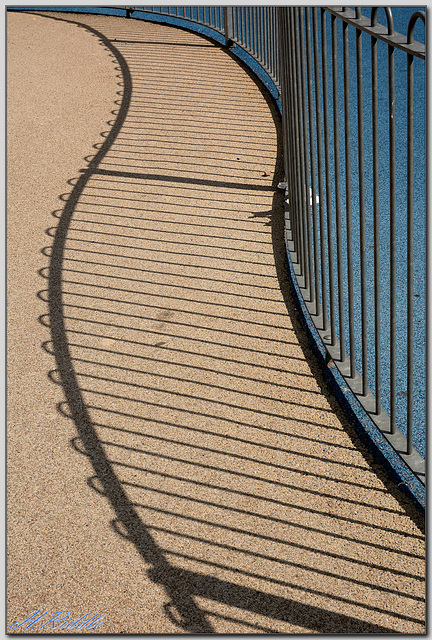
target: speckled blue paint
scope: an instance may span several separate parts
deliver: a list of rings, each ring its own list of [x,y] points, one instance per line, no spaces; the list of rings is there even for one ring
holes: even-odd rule
[[[326,361],[326,349],[307,309],[300,291],[289,254],[288,256],[289,273],[296,305],[300,312],[300,318],[314,352],[320,362],[325,376],[334,394],[357,433],[377,460],[383,467],[389,476],[398,486],[414,503],[421,512],[425,514],[425,487],[399,456],[370,418],[346,383],[343,377],[335,366],[329,366]]]
[[[414,350],[414,366],[413,381],[415,390],[413,420],[413,444],[421,455],[425,456],[425,381],[426,377],[425,348],[426,341],[425,302],[426,261],[425,134],[425,66],[423,61],[415,59],[414,141]],[[406,54],[395,49],[395,65],[396,188],[396,261],[397,300],[396,311],[396,424],[406,435],[406,354],[407,350],[406,317],[406,209]],[[380,256],[379,279],[380,283],[381,383],[382,405],[388,414],[390,409],[390,298],[389,165],[388,118],[387,47],[378,40],[378,73],[379,153],[379,196]],[[368,385],[374,394],[376,389],[375,370],[375,346],[374,256],[375,242],[373,231],[372,93],[370,70],[371,54],[370,38],[364,37],[363,42],[363,89],[364,111],[366,264],[368,360]],[[349,41],[350,113],[352,238],[353,250],[354,326],[361,327],[360,287],[358,139],[357,131],[356,67],[354,30],[349,29]],[[348,323],[346,208],[343,83],[342,26],[339,21],[337,25],[339,43],[337,61],[340,172],[341,182],[340,196],[342,237],[343,303],[345,310],[345,349],[349,354]],[[327,53],[328,59],[330,160],[333,249],[336,253],[335,180],[335,145],[333,137],[333,117],[330,21],[327,17]],[[394,7],[393,12],[396,31],[406,32],[408,21],[416,7]],[[356,367],[362,376],[361,331],[356,330],[354,346]],[[416,26],[415,37],[424,41],[424,28],[420,20]],[[338,284],[335,280],[335,305],[339,304]],[[336,331],[339,336],[339,319],[336,313]],[[370,14],[370,8],[363,8],[363,14]],[[385,14],[377,14],[385,23]],[[328,283],[328,260],[325,279]],[[325,184],[323,201],[326,202]]]

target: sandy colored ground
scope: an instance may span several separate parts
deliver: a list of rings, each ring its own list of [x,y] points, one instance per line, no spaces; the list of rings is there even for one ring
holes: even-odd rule
[[[8,25],[8,626],[34,613],[65,611],[75,620],[87,613],[106,613],[105,622],[95,633],[293,633],[424,632],[424,544],[421,519],[374,463],[329,394],[309,353],[291,302],[283,258],[283,232],[276,115],[251,77],[224,50],[193,34],[169,27],[110,17],[10,13]],[[23,632],[48,632],[40,623]]]

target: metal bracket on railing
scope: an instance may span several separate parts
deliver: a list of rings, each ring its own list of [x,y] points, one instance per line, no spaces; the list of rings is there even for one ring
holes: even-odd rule
[[[234,37],[234,7],[230,6],[224,6],[224,25],[225,45],[227,48],[231,48],[235,46]]]

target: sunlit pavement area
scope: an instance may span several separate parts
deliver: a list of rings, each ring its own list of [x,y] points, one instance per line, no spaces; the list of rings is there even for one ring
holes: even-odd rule
[[[279,123],[274,106],[251,76],[226,50],[197,35],[173,27],[98,15],[9,13],[8,18],[8,606],[7,628],[39,610],[47,622],[56,612],[69,612],[71,622],[87,614],[106,614],[94,633],[424,633],[424,538],[422,518],[365,449],[334,400],[311,353],[291,299],[284,252]],[[16,627],[16,633],[57,633],[56,622],[30,627]]]

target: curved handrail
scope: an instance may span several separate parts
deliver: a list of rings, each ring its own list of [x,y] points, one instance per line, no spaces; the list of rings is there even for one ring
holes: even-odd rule
[[[289,201],[289,247],[301,294],[319,339],[324,343],[328,354],[363,407],[400,456],[420,479],[424,482],[424,459],[413,448],[413,297],[412,272],[414,191],[412,170],[414,139],[412,99],[414,90],[407,84],[409,126],[406,133],[407,169],[396,155],[396,146],[402,143],[403,127],[395,128],[395,117],[400,124],[405,116],[395,112],[394,49],[406,53],[408,65],[408,83],[413,82],[412,58],[425,59],[425,45],[413,40],[415,21],[425,15],[416,11],[409,21],[407,37],[395,32],[392,11],[386,7],[387,27],[377,24],[377,7],[373,8],[369,19],[362,15],[360,9],[322,7],[320,15],[321,27],[321,58],[310,47],[304,48],[297,13],[308,9],[280,8],[283,34],[293,40],[285,45],[302,53],[285,57],[288,61],[282,77],[283,109],[287,186]],[[401,305],[396,309],[397,292],[395,275],[399,267],[396,260],[396,240],[401,234],[400,228],[396,231],[396,189],[400,203],[400,180],[406,170],[408,226],[407,233],[407,368],[407,428],[403,433],[396,424],[396,318],[401,312]],[[384,244],[382,236],[383,217],[378,208],[387,179],[390,186],[390,222],[389,233],[391,240],[390,267],[391,289],[389,304],[390,312],[390,398],[387,415],[381,404],[382,329],[380,284],[381,278],[380,243]],[[365,315],[357,322],[350,285],[354,272],[351,244],[352,235],[351,188],[357,181],[360,186],[357,215],[363,228],[358,259],[363,260],[361,306],[367,311],[366,287],[375,298],[369,314],[375,316],[375,326],[371,329]],[[319,213],[306,196],[312,185],[307,173],[313,166],[316,153],[312,147],[308,155],[302,148],[304,141],[321,138],[321,116],[324,129],[325,155],[325,173],[319,168],[320,197]],[[356,331],[373,338],[375,397],[367,387],[367,364],[362,363],[363,379],[357,369],[352,337]],[[372,139],[368,143],[372,149],[373,162],[369,163],[371,193],[369,210],[364,203],[365,179],[365,125],[367,113],[363,109],[363,81],[371,73],[372,103],[370,108]],[[315,84],[308,100],[318,102],[323,91],[323,116],[316,115],[315,122],[304,129],[304,103],[299,86],[306,87],[306,80],[300,61],[302,57],[315,66],[315,77],[307,76]],[[379,80],[384,74],[383,67],[378,68],[377,39],[387,44],[389,73],[384,80],[388,85],[387,107],[389,115],[387,125],[382,118],[378,102]],[[355,28],[357,56],[357,81],[350,80],[347,29],[349,25]],[[328,248],[319,247],[319,234],[315,231],[312,238],[315,256],[310,248],[310,220],[315,225],[326,216],[327,230],[321,222],[321,239],[324,232],[328,240]],[[368,241],[373,243],[374,266],[368,269],[375,279],[372,285],[364,279]],[[350,113],[354,84],[357,88],[358,129],[354,133],[350,125]],[[362,37],[369,36],[372,59],[365,62],[361,47]],[[343,58],[339,55],[337,20],[342,21],[344,38]],[[359,167],[353,167],[350,149],[351,139],[359,151]],[[326,38],[326,15],[330,15],[331,65]],[[329,292],[331,319],[327,319],[327,306],[320,303]],[[382,143],[391,145],[388,160],[382,157]],[[373,228],[373,233],[365,236],[365,221]],[[326,266],[320,265],[320,255],[325,251]],[[317,286],[320,276],[324,281],[321,295]],[[345,146],[345,157],[339,155],[339,146]],[[343,106],[338,106],[339,94],[344,96]],[[344,132],[339,133],[339,120],[344,123]],[[313,8],[313,21],[316,29],[317,13]],[[367,358],[368,345],[360,349]],[[331,237],[334,225],[337,241]],[[331,281],[334,261],[335,282]],[[289,143],[297,135],[297,144]],[[345,326],[349,337],[344,339]],[[396,184],[396,165],[399,180]]]
[[[346,8],[344,12],[333,7],[323,7],[326,11],[365,33],[382,41],[386,44],[394,47],[406,53],[409,53],[421,59],[425,60],[425,44],[414,40],[409,41],[407,36],[393,31],[393,18],[389,7],[373,7],[371,18],[361,15],[361,7],[354,10]],[[388,28],[380,24],[376,23],[376,15],[379,8],[385,9],[388,22]]]
[[[384,7],[385,13],[386,13],[388,30],[388,35],[390,36],[394,34],[394,26],[393,15],[390,7]],[[379,7],[373,7],[371,13],[371,27],[377,27],[377,16]],[[356,14],[356,18],[361,17]],[[360,14],[361,16],[361,11]]]
[[[413,384],[413,288],[412,284],[413,224],[413,139],[417,127],[409,126],[405,142],[407,150],[407,168],[395,172],[395,163],[400,163],[400,153],[396,151],[396,137],[404,127],[394,128],[394,50],[405,53],[410,69],[407,75],[408,119],[412,124],[412,58],[425,60],[425,45],[414,40],[414,27],[419,18],[425,23],[425,13],[416,11],[410,18],[406,35],[394,32],[392,11],[385,7],[387,26],[377,24],[377,8],[373,8],[370,19],[362,15],[361,8],[313,7],[225,7],[218,15],[219,22],[200,18],[198,7],[196,17],[180,16],[182,7],[175,8],[176,16],[160,7],[119,7],[129,18],[139,11],[140,17],[153,13],[164,18],[195,22],[224,37],[226,45],[246,51],[267,71],[281,95],[285,166],[285,187],[287,191],[287,232],[291,269],[308,330],[328,366],[349,409],[367,431],[369,423],[376,425],[392,448],[387,457],[391,459],[395,451],[413,473],[406,475],[406,466],[396,461],[397,474],[423,502],[425,489],[418,490],[418,478],[424,483],[424,460],[412,445]],[[368,165],[365,161],[366,111],[363,106],[362,40],[366,35],[374,52],[377,39],[387,45],[389,89],[388,95],[390,159],[386,173],[379,159],[382,147],[377,119],[381,115],[376,103],[373,112],[375,163],[370,182],[374,184],[373,206],[368,207],[363,194],[359,192],[359,223],[363,228],[359,251],[363,266],[367,266],[369,242],[379,251],[382,217],[379,211],[380,186],[384,175],[390,179],[391,285],[389,302],[392,346],[390,357],[390,415],[381,409],[381,403],[370,390],[365,362],[372,361],[367,352],[370,334],[367,309],[362,309],[362,320],[350,317],[349,338],[353,330],[362,333],[364,359],[358,374],[355,355],[346,352],[346,345],[336,337],[344,317],[345,289],[344,272],[347,268],[341,224],[346,214],[339,203],[336,225],[334,219],[334,195],[340,188],[340,181],[350,154],[338,159],[335,150],[357,135],[358,165],[351,176],[345,175],[346,184],[356,176],[361,190],[365,188]],[[397,406],[395,380],[396,356],[396,299],[395,273],[400,267],[396,262],[395,242],[401,234],[400,215],[396,212],[395,177],[397,172],[399,185],[404,171],[406,175],[407,219],[403,219],[407,234],[407,352],[406,391],[398,391],[397,395],[407,397],[407,430],[403,434],[396,424],[395,410]],[[344,39],[350,26],[355,30],[357,61],[357,110],[358,127],[355,135],[349,125],[350,100],[345,100],[340,109],[345,132],[338,137],[338,121],[332,105],[337,103],[337,92],[350,87],[350,69],[349,54],[339,63],[336,20],[343,22]],[[330,17],[332,25],[329,35],[333,49],[333,63],[328,74],[326,16]],[[361,303],[364,307],[368,301],[363,267],[359,278],[362,288]],[[375,365],[370,382],[379,368],[380,335],[375,340]],[[368,237],[367,233],[369,209],[375,212],[374,233]],[[379,88],[377,62],[372,62],[370,69],[374,86]],[[335,270],[344,265],[338,286],[333,283],[333,262]],[[338,226],[336,252],[333,246],[332,225]],[[315,106],[314,122],[308,117],[310,100]],[[315,198],[311,186],[318,181],[319,200]],[[314,154],[318,156],[314,171],[318,174],[315,181],[312,172]],[[380,333],[379,313],[373,331]],[[336,304],[339,308],[339,322],[335,312]],[[338,84],[338,73],[345,82]],[[375,293],[375,305],[381,304]]]
[[[411,45],[414,43],[413,37],[414,35],[414,27],[416,22],[419,17],[423,22],[425,25],[426,19],[425,12],[421,11],[417,11],[415,12],[414,12],[410,19],[408,26],[407,36],[408,44]],[[415,55],[414,52],[413,55]]]

